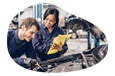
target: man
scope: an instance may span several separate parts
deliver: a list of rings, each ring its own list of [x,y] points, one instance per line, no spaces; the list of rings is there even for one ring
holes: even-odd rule
[[[22,66],[26,68],[31,68],[34,64],[35,66],[36,60],[35,61],[36,56],[32,46],[32,40],[30,40],[34,38],[36,33],[37,33],[40,28],[40,27],[37,21],[33,18],[28,18],[24,20],[21,24],[19,28],[20,29],[10,29],[8,30],[7,41],[8,50],[10,55],[16,63],[17,63]],[[27,58],[20,58],[20,56],[21,56],[24,54],[24,52]]]

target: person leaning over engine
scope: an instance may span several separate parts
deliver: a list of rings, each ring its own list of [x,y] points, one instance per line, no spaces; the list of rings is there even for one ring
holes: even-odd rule
[[[36,20],[33,18],[28,18],[24,20],[21,24],[19,28],[20,29],[8,29],[7,40],[7,45],[9,53],[11,57],[16,63],[26,68],[29,68],[36,63],[36,59],[35,61],[36,58],[35,53],[32,46],[32,40],[30,40],[34,38],[36,33],[37,33],[40,28],[39,24],[38,24],[37,20]],[[24,54],[24,52],[27,58],[19,58]]]

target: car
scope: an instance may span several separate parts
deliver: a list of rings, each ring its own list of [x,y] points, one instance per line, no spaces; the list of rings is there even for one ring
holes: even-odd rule
[[[80,29],[74,32],[70,29],[69,32],[69,34],[72,34],[71,39],[82,38],[87,38],[87,33],[89,33]]]

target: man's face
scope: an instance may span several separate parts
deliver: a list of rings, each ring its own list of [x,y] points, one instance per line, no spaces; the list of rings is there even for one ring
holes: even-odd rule
[[[36,35],[38,31],[35,25],[31,25],[33,26],[29,29],[27,31],[26,27],[25,30],[23,34],[24,39],[28,42],[30,42],[31,39],[35,38],[35,33]]]

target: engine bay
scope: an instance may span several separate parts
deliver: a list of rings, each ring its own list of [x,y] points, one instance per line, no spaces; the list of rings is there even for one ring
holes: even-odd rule
[[[96,64],[102,60],[106,55],[107,54],[108,46],[107,44],[103,45],[100,45],[95,48],[92,49],[88,51],[84,51],[80,53],[70,55],[64,56],[63,56],[56,58],[44,61],[39,63],[39,65],[44,69],[39,68],[41,67],[35,66],[32,68],[31,69],[31,70],[50,73],[66,72],[79,70],[87,68],[92,66]]]

